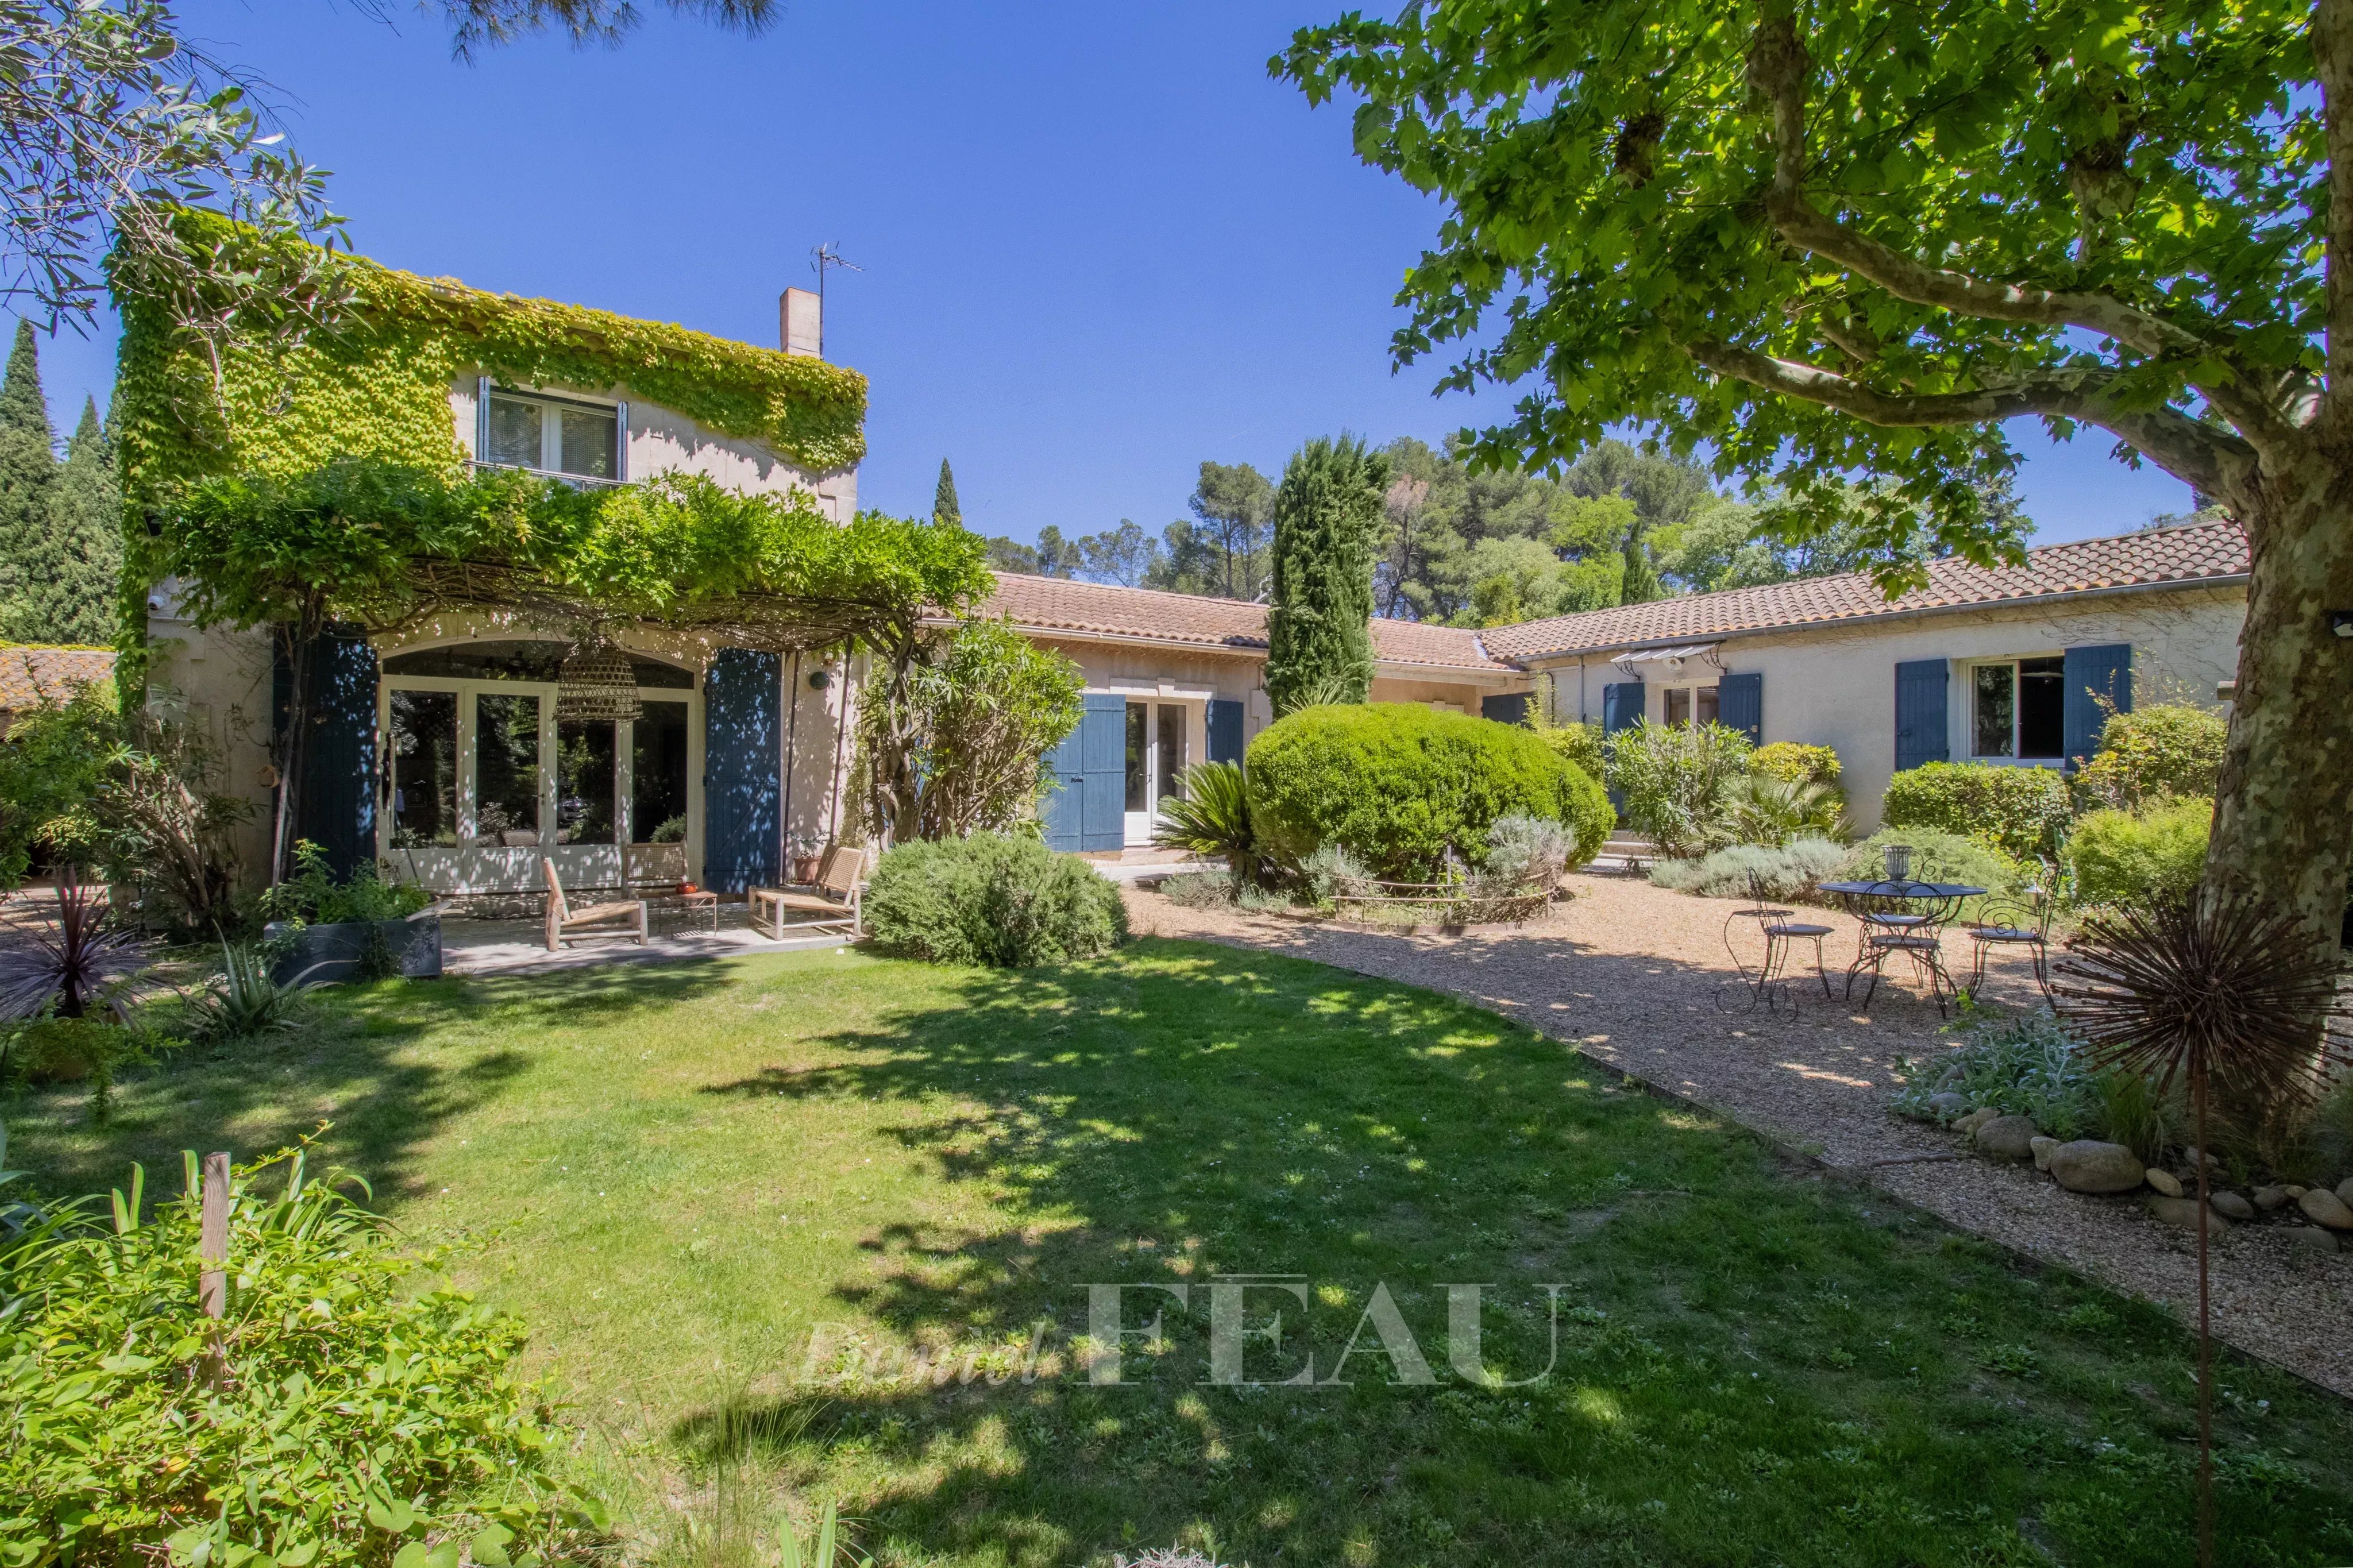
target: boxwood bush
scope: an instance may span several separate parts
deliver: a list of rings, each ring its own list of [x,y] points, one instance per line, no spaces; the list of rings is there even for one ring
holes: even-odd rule
[[[1521,813],[1561,821],[1574,834],[1573,865],[1588,862],[1606,839],[1615,816],[1600,784],[1525,727],[1409,704],[1324,705],[1299,710],[1264,731],[1248,749],[1247,773],[1252,817],[1262,841],[1281,858],[1295,864],[1326,842],[1343,845],[1379,875],[1408,879],[1430,875],[1450,847],[1472,866],[1484,865],[1493,824],[1504,816]]]
[[[2073,875],[2073,896],[2077,903],[2092,905],[2180,901],[2193,893],[2203,869],[2214,805],[2210,798],[2165,802],[2137,815],[2115,809],[2095,810],[2078,821],[2066,847],[2066,862]]]
[[[1888,826],[1928,829],[1984,839],[2015,859],[2052,853],[2071,815],[2066,782],[2057,770],[2040,767],[1931,763],[1894,775],[1883,799],[1883,820]]]
[[[863,899],[865,926],[882,946],[932,962],[1022,967],[1093,957],[1126,941],[1129,931],[1120,889],[1077,857],[1056,853],[1033,836],[980,833],[960,839],[908,842],[883,855]]]
[[[1750,772],[1793,784],[1816,784],[1841,788],[1842,768],[1836,750],[1831,746],[1782,742],[1760,746],[1750,755],[1749,763]]]

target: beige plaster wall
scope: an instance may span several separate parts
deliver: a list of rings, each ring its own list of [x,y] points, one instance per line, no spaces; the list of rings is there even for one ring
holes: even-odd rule
[[[203,632],[174,614],[167,593],[159,591],[151,598],[149,704],[189,723],[200,731],[220,759],[223,791],[248,803],[250,812],[231,836],[238,877],[244,885],[258,885],[268,873],[271,800],[275,779],[269,759],[271,691],[271,647],[267,633],[217,627]]]
[[[1949,755],[1957,762],[1969,757],[1968,660],[2059,655],[2071,646],[2124,643],[2132,645],[2134,702],[2181,700],[2214,707],[2216,683],[2233,678],[2244,607],[2243,586],[2227,585],[2082,596],[2031,605],[1981,607],[1836,628],[1807,628],[1725,638],[1716,652],[1725,670],[1763,672],[1763,741],[1829,744],[1838,749],[1858,828],[1877,826],[1880,798],[1894,768],[1894,665],[1903,661],[1944,658],[1954,668],[1947,707]],[[1624,679],[1603,657],[1549,662],[1557,716],[1599,721],[1603,685]],[[1712,684],[1721,677],[1715,668],[1695,658],[1683,667],[1641,666],[1647,718],[1663,720],[1663,690],[1672,684]]]

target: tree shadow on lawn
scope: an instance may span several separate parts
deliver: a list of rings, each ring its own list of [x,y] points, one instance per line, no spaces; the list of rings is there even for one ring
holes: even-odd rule
[[[106,1126],[90,1123],[86,1085],[66,1084],[31,1092],[7,1109],[10,1163],[32,1171],[45,1193],[63,1196],[101,1192],[126,1182],[132,1161],[144,1164],[158,1194],[176,1197],[181,1151],[229,1149],[240,1162],[284,1148],[332,1122],[313,1152],[311,1169],[340,1166],[365,1177],[382,1203],[414,1192],[417,1152],[441,1127],[500,1097],[547,1047],[543,1029],[549,1020],[582,1027],[667,1010],[733,984],[735,977],[722,964],[629,964],[533,976],[383,983],[322,989],[298,1027],[216,1047],[190,1047],[122,1078]]]
[[[792,1371],[791,1393],[695,1410],[672,1433],[697,1463],[763,1462],[806,1489],[842,1494],[902,1555],[1044,1564],[1181,1537],[1237,1561],[1978,1563],[2044,1560],[2175,1564],[2189,1527],[2189,1343],[2165,1313],[2010,1256],[1876,1195],[1825,1184],[1744,1131],[1624,1085],[1551,1039],[1430,993],[1281,957],[1150,941],[1115,960],[1060,970],[958,974],[949,1007],[928,1003],[814,1042],[849,1061],[710,1086],[715,1096],[893,1099],[931,1113],[892,1132],[947,1184],[986,1195],[997,1219],[976,1231],[891,1221],[862,1237],[873,1270],[831,1287],[844,1321]],[[2344,1405],[2268,1367],[2227,1358],[2225,1429],[2242,1460],[2223,1483],[2224,1561],[2309,1562],[2347,1551],[2353,1432]],[[1082,1369],[1091,1284],[1176,1286],[1127,1293],[1126,1329],[1164,1315],[1159,1350],[1125,1341],[1124,1386],[1094,1387]],[[1525,1387],[1480,1387],[1453,1372],[1447,1285],[1484,1284],[1481,1363],[1510,1379],[1547,1366],[1550,1284],[1562,1287],[1552,1375]],[[1311,1370],[1312,1387],[1213,1384],[1210,1319],[1237,1296],[1251,1330],[1282,1312],[1282,1339],[1244,1344],[1244,1376],[1271,1383]],[[1384,1286],[1435,1381],[1398,1385],[1366,1310]],[[1638,962],[1583,956],[1597,989]]]

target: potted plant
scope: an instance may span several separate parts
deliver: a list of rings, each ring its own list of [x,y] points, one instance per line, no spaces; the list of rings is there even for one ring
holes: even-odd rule
[[[270,977],[280,984],[390,977],[433,978],[442,973],[441,910],[429,891],[415,885],[383,881],[373,866],[363,866],[339,883],[318,846],[303,839],[295,847],[295,875],[263,894],[264,943],[271,956]]]

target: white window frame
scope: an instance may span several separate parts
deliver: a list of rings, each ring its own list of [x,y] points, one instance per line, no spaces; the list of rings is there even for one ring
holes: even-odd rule
[[[517,469],[567,482],[590,485],[628,483],[628,404],[624,400],[607,401],[500,384],[485,375],[478,380],[475,453],[478,467]],[[561,413],[565,408],[611,413],[615,417],[614,473],[610,478],[569,472],[562,468]],[[538,405],[541,416],[541,454],[543,466],[552,454],[555,466],[531,467],[495,461],[491,456],[491,401],[494,397]]]
[[[1668,725],[1668,694],[1678,689],[1691,692],[1692,718],[1687,721],[1694,727],[1698,724],[1696,693],[1703,689],[1716,689],[1718,694],[1718,715],[1715,722],[1721,722],[1721,676],[1715,679],[1680,679],[1659,686],[1659,722],[1662,728]]]
[[[2026,758],[2017,755],[2021,718],[2017,668],[2021,662],[2063,658],[2063,651],[2055,649],[1967,659],[1959,662],[1960,687],[1965,697],[1960,704],[1960,742],[1951,752],[1974,765],[2063,769],[2066,759],[2063,756]],[[1977,672],[1979,668],[2007,667],[2012,669],[2012,710],[2010,724],[2011,755],[1980,755],[1976,750],[1978,739],[1977,709],[1978,699]]]

